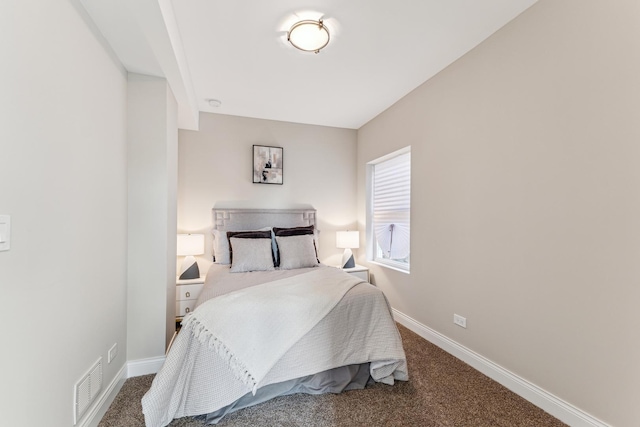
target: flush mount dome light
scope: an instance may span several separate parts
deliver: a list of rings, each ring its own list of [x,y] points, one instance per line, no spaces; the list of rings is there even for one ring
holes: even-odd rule
[[[295,23],[288,32],[288,41],[295,47],[303,51],[317,53],[326,46],[329,42],[330,37],[328,28],[323,23],[322,19],[318,20],[305,20]]]

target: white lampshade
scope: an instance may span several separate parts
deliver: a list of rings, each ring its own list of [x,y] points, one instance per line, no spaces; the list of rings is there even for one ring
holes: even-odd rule
[[[336,248],[359,248],[359,231],[336,231]]]
[[[204,234],[177,234],[177,255],[180,256],[199,255],[204,254]]]

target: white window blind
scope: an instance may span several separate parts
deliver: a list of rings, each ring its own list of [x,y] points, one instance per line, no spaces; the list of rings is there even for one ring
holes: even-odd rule
[[[373,162],[371,169],[370,215],[371,223],[371,239],[373,243],[373,260],[405,270],[409,270],[410,248],[410,232],[411,156],[410,151],[402,150],[402,153],[398,154],[380,161]]]

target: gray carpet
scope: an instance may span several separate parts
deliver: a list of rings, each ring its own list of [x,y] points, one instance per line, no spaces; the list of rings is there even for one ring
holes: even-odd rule
[[[337,395],[332,394],[313,396],[300,394],[278,398],[228,415],[218,425],[222,427],[251,426],[298,426],[321,427],[362,426],[481,427],[522,427],[565,426],[561,422],[454,357],[403,327],[399,326],[408,362],[410,381],[397,383],[393,386],[375,384],[363,390],[350,391]],[[140,400],[151,384],[154,375],[148,375],[128,379],[100,423],[98,427],[128,427],[145,426]],[[170,426],[181,427],[191,427],[202,426],[202,422],[189,417],[173,420]]]

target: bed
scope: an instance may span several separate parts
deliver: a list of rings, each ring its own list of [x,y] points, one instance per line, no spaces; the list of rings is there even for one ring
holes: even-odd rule
[[[372,381],[393,385],[396,380],[406,381],[408,377],[406,360],[399,334],[386,299],[378,288],[336,268],[320,264],[317,258],[318,238],[315,209],[267,210],[213,209],[214,256],[216,261],[209,270],[195,309],[184,318],[181,329],[168,352],[165,362],[141,402],[147,427],[167,426],[176,417],[199,416],[205,424],[217,424],[225,415],[279,396],[295,393],[334,393],[363,388]]]

